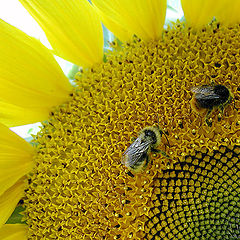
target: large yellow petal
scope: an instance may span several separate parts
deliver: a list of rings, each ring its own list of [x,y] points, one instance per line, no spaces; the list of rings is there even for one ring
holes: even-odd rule
[[[25,124],[36,121],[31,118],[32,112],[37,112],[33,115],[41,115],[39,120],[46,119],[47,113],[51,107],[61,104],[68,98],[68,94],[71,89],[71,85],[53,56],[48,49],[37,40],[31,37],[14,27],[1,20],[0,21],[0,90],[1,94],[0,99],[0,107],[4,109],[4,105],[11,104],[24,109],[22,116],[25,120],[27,115],[29,118],[25,123]],[[14,109],[8,109],[13,115]],[[29,112],[28,109],[32,109]]]
[[[161,38],[166,13],[167,1],[165,0],[113,0],[92,0],[92,1],[101,17],[104,24],[111,31],[121,40],[124,41],[129,40],[134,34],[144,40],[157,39]]]
[[[40,121],[47,120],[46,119],[51,108],[29,108],[20,107],[15,105],[0,101],[0,122],[7,126],[11,127],[14,126],[18,126],[32,123]]]
[[[54,49],[57,55],[80,66],[90,66],[103,60],[103,34],[100,20],[90,3],[85,0],[68,0],[64,1],[60,0],[19,0],[23,5],[36,20],[45,32],[49,41]]]
[[[216,15],[217,20],[218,20],[223,23],[228,24],[239,23],[240,21],[240,13],[239,15],[240,7],[240,1],[238,0],[231,0],[233,1],[225,0],[219,0],[217,4]]]
[[[214,16],[215,14],[217,4],[218,6],[218,1],[212,0],[181,0],[182,6],[187,23],[192,26],[198,28],[200,28],[209,23],[210,23]]]
[[[5,222],[6,222],[11,215],[20,199],[23,197],[24,193],[25,185],[23,177],[22,179],[18,180],[14,185],[7,190],[1,195],[0,196],[0,230],[2,226]]]
[[[0,123],[0,133],[1,131],[0,138],[0,195],[4,193],[8,189],[13,186],[16,182],[31,170],[33,163],[32,159],[34,154],[34,148],[28,143],[20,137],[5,126]]]
[[[27,225],[23,224],[4,224],[0,229],[0,239],[3,240],[27,240]]]

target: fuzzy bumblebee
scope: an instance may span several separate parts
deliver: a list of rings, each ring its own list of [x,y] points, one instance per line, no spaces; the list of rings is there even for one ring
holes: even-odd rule
[[[153,152],[160,153],[167,157],[166,153],[160,150],[156,149],[159,145],[160,145],[163,132],[159,127],[155,126],[149,126],[144,128],[139,132],[138,136],[135,140],[127,149],[123,154],[122,159],[122,164],[123,164],[130,170],[136,173],[144,171],[147,166],[149,162],[149,156],[151,152]]]
[[[224,110],[225,107],[232,102],[233,98],[233,95],[229,89],[223,85],[213,85],[215,86],[207,85],[201,85],[203,86],[198,86],[191,88],[191,91],[195,94],[190,102],[191,106],[195,112],[200,113],[204,113],[207,109],[207,113],[205,117],[205,122],[206,120],[207,125],[211,125],[209,119],[209,117],[211,113],[214,109],[219,109],[221,112],[221,117],[222,117]]]

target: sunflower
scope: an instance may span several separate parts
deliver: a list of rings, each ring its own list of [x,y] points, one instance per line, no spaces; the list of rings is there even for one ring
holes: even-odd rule
[[[7,126],[1,124],[0,149],[0,239],[185,239],[238,239],[240,235],[240,203],[239,199],[240,187],[240,118],[238,114],[239,103],[240,29],[238,11],[240,7],[239,1],[193,1],[181,0],[186,22],[177,22],[163,30],[166,11],[166,0],[110,0],[93,0],[91,4],[85,0],[52,1],[42,0],[19,0],[37,21],[44,31],[54,50],[50,51],[38,41],[5,22],[0,20],[1,84],[0,121]],[[137,174],[120,162],[123,154],[132,141],[144,127],[157,125],[162,131],[161,143],[158,147],[161,153],[150,153],[150,160],[145,170]],[[212,84],[225,86],[233,96],[233,100],[221,110],[211,111],[207,125],[204,114],[207,110],[195,112],[190,103],[193,96],[190,89],[197,86],[210,86]],[[41,129],[34,138],[31,145],[9,130],[8,127],[31,123],[43,120]],[[57,64],[52,54],[57,55],[81,67],[75,78],[76,85],[72,86]],[[103,54],[102,22],[119,40],[111,42],[111,50]],[[23,207],[22,217],[18,224],[6,223],[17,204]]]

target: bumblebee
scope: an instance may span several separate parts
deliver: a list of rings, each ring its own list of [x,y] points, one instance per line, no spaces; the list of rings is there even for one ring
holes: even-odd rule
[[[151,152],[160,153],[167,157],[166,153],[160,150],[156,149],[160,144],[163,132],[159,127],[155,126],[149,126],[144,128],[139,132],[138,136],[135,140],[127,149],[123,154],[121,162],[130,170],[136,173],[141,172],[146,168],[149,162],[149,155]]]
[[[191,88],[191,92],[195,93],[194,94],[194,95],[190,102],[192,109],[198,113],[202,113],[206,111],[207,109],[207,113],[205,117],[205,120],[208,126],[212,125],[211,124],[209,120],[209,117],[211,113],[214,109],[218,109],[221,111],[220,118],[223,116],[224,109],[227,105],[231,103],[234,97],[230,90],[231,89],[229,89],[223,85],[218,84],[220,85],[206,85],[198,86]]]

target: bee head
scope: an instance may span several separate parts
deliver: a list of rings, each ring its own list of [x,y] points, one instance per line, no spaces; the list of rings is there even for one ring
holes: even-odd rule
[[[230,95],[230,90],[226,87],[222,85],[216,85],[214,88],[214,93],[220,96],[221,96],[221,103],[226,103],[228,100],[230,103],[231,93]]]
[[[220,92],[221,96],[225,96],[225,102],[229,104],[233,102],[234,103],[234,107],[238,112],[238,108],[236,108],[235,103],[235,98],[233,94],[230,89],[226,88],[225,86],[219,85],[215,86],[217,87],[218,86],[218,91]],[[219,86],[220,86],[222,87],[220,88]]]
[[[142,131],[142,133],[143,133],[145,137],[151,138],[153,142],[153,147],[155,147],[159,146],[161,141],[161,137],[162,135],[158,126],[147,126],[149,127],[145,127]]]

